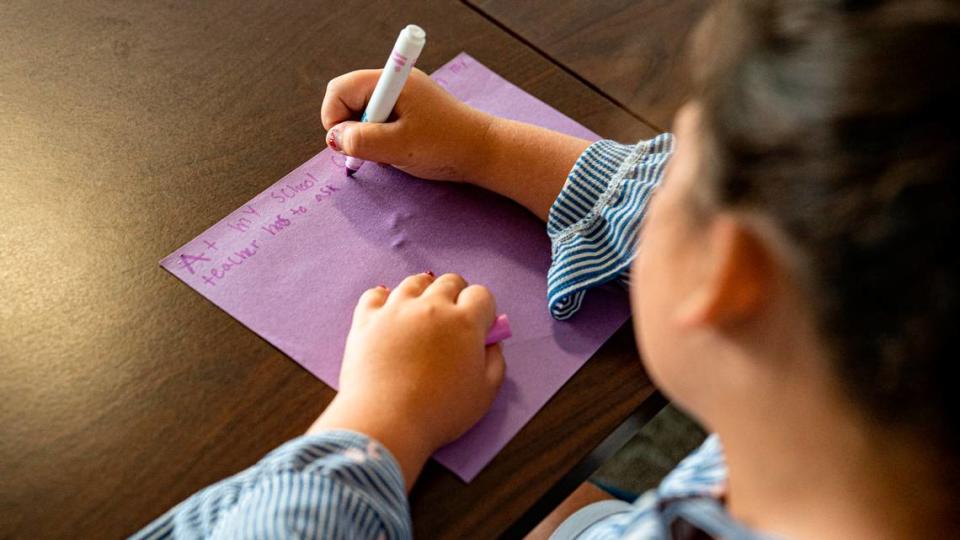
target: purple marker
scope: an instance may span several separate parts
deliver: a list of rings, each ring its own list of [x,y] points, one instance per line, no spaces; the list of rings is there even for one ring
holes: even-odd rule
[[[381,123],[386,121],[392,111],[409,75],[425,44],[425,31],[418,26],[410,24],[406,26],[400,34],[388,59],[363,115],[360,121]],[[346,173],[352,177],[363,163],[363,160],[348,156],[345,161]]]
[[[485,344],[487,346],[491,345],[512,337],[512,333],[507,315],[503,314],[497,316],[486,337]]]

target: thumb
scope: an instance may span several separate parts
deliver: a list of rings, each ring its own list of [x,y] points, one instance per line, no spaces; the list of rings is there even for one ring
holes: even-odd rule
[[[397,158],[402,152],[403,142],[396,122],[380,123],[345,121],[331,128],[327,138],[327,143],[335,150],[360,159],[390,164],[395,163]]]
[[[497,343],[490,346],[486,347],[486,374],[488,382],[493,386],[494,390],[498,390],[502,383],[505,377],[506,367],[501,344]]]

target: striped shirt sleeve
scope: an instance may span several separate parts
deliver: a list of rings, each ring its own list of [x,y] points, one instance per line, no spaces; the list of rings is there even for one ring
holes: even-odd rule
[[[752,530],[732,517],[725,508],[722,499],[726,490],[727,469],[721,442],[716,434],[711,434],[700,447],[690,454],[662,481],[657,489],[649,491],[635,501],[630,508],[621,508],[593,522],[576,540],[602,540],[625,539],[664,540],[672,538],[722,538],[730,540],[760,540],[774,538]]]
[[[666,133],[634,145],[624,145],[608,140],[597,141],[587,148],[574,165],[561,192],[549,211],[547,228],[552,244],[552,263],[548,273],[548,304],[552,316],[559,320],[569,319],[578,310],[588,289],[611,281],[624,279],[635,252],[635,238],[651,194],[659,183],[673,147],[673,135]]]
[[[135,539],[259,538],[392,539],[407,539],[413,536],[402,474],[396,461],[384,446],[362,434],[339,430],[299,437],[276,449],[250,468],[196,493],[134,535]]]

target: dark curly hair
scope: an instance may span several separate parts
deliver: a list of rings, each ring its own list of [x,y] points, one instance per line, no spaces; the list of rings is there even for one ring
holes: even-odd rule
[[[960,176],[960,3],[953,1],[742,0],[718,3],[694,36],[694,98],[702,104],[705,145],[714,165],[707,187],[709,205],[715,208],[745,209],[770,219],[800,258],[812,296],[819,329],[832,354],[833,366],[851,397],[868,416],[893,427],[909,429],[956,457],[960,448],[958,356],[958,256],[953,237],[958,231],[957,185]]]

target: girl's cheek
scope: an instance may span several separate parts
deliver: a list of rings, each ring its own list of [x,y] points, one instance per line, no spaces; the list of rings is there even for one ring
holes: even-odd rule
[[[638,345],[642,352],[656,348],[654,343],[644,343],[655,340],[656,336],[650,333],[655,332],[659,325],[655,322],[658,318],[657,307],[661,299],[661,273],[664,269],[658,255],[661,247],[659,243],[659,230],[655,213],[651,212],[640,236],[637,254],[632,266],[630,279],[631,287],[631,306]]]
[[[642,359],[648,373],[661,388],[669,387],[674,364],[678,361],[678,342],[681,337],[673,323],[678,298],[677,281],[683,270],[677,244],[679,240],[677,217],[671,186],[663,186],[653,199],[641,233],[638,251],[631,271],[631,301],[635,334]]]
[[[634,316],[640,316],[648,304],[647,300],[658,293],[662,270],[667,261],[663,260],[663,216],[661,215],[663,203],[661,194],[657,193],[652,199],[643,225],[639,234],[637,252],[631,270],[631,293],[632,307]]]

